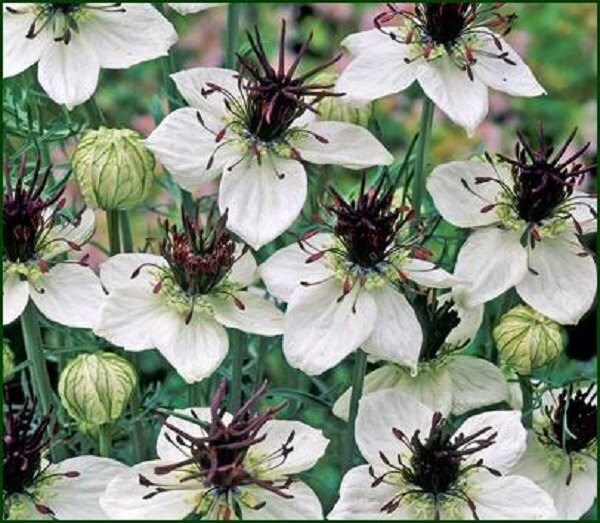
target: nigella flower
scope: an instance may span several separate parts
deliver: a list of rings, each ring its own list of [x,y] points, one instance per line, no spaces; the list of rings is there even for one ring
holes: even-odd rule
[[[508,387],[501,371],[493,364],[483,359],[461,353],[461,349],[477,334],[483,318],[483,305],[472,309],[465,309],[454,303],[447,294],[435,299],[429,293],[422,297],[418,297],[415,304],[422,310],[421,318],[423,329],[427,334],[420,352],[416,373],[410,368],[387,362],[365,376],[363,395],[379,390],[392,388],[409,394],[431,408],[445,415],[450,414],[461,415],[471,410],[507,400],[509,395]],[[351,392],[351,387],[334,404],[333,411],[336,416],[347,419]]]
[[[533,430],[528,431],[527,449],[513,471],[529,478],[546,491],[554,499],[559,519],[579,519],[592,505],[597,494],[597,388],[594,384],[582,387],[567,386],[559,392],[550,391],[543,395],[543,406],[535,413]]]
[[[63,196],[66,178],[57,183],[52,181],[51,166],[42,171],[39,157],[29,177],[27,174],[26,156],[21,157],[16,184],[11,180],[11,167],[6,163],[4,167],[5,179],[3,201],[3,325],[8,324],[20,316],[31,298],[39,310],[50,320],[73,327],[92,328],[98,319],[98,311],[104,295],[99,280],[90,268],[85,266],[85,257],[78,262],[73,260],[57,261],[57,257],[62,254],[81,251],[81,247],[94,233],[94,213],[90,210],[83,210],[70,219],[64,212],[66,200]]]
[[[175,43],[177,36],[171,24],[150,4],[116,3],[7,3],[3,4],[3,78],[15,76],[38,62],[38,81],[42,87],[55,102],[66,105],[69,109],[84,102],[94,94],[101,68],[120,69],[167,54],[168,49]]]
[[[177,3],[167,3],[168,6],[183,15],[194,14],[216,6],[223,5],[222,3],[183,3],[179,2]]]
[[[283,346],[284,354],[291,365],[311,375],[319,374],[333,367],[350,353],[360,347],[374,356],[412,368],[416,368],[423,335],[415,313],[400,288],[409,288],[409,281],[429,287],[449,287],[452,283],[450,274],[425,259],[430,253],[418,244],[420,234],[410,233],[409,226],[413,212],[407,207],[393,207],[394,187],[384,188],[387,178],[383,175],[376,185],[367,188],[364,176],[357,198],[347,201],[333,190],[333,202],[328,209],[335,219],[330,233],[308,234],[295,244],[279,250],[261,266],[260,273],[270,293],[280,300],[288,302],[285,318]]]
[[[223,379],[209,408],[192,408],[176,411],[164,421],[157,443],[158,460],[141,463],[116,477],[109,485],[100,502],[107,514],[114,519],[202,519],[211,520],[248,519],[271,520],[296,519],[323,519],[321,505],[315,493],[296,476],[300,473],[312,467],[324,453],[329,441],[319,431],[298,421],[275,420],[274,416],[284,407],[285,403],[261,412],[256,411],[258,402],[267,389],[264,383],[237,412],[230,414],[221,406],[227,384]]]
[[[50,416],[45,416],[36,423],[35,416],[36,402],[29,399],[18,409],[5,394],[3,481],[3,495],[4,519],[34,520],[39,519],[68,519],[72,520],[107,519],[99,504],[99,497],[114,476],[127,468],[115,460],[91,456],[81,456],[64,460],[58,463],[50,463],[42,456],[50,444],[44,435],[50,422]]]
[[[441,415],[408,395],[390,388],[365,396],[360,402],[356,425],[356,440],[360,451],[368,463],[350,470],[341,481],[340,498],[329,515],[329,519],[453,520],[488,519],[553,519],[555,511],[551,497],[527,478],[514,475],[504,475],[518,460],[525,449],[526,432],[520,422],[520,414],[515,411],[490,411],[470,417],[455,431]]]
[[[573,139],[574,131],[558,152],[545,144],[541,128],[537,150],[519,134],[520,143],[516,145],[514,159],[499,156],[499,163],[486,156],[486,161],[453,162],[436,167],[428,179],[427,187],[441,216],[457,227],[476,228],[461,248],[455,268],[455,276],[460,282],[455,289],[456,294],[462,296],[465,305],[470,307],[489,301],[514,286],[523,300],[537,311],[562,324],[575,324],[592,305],[596,290],[596,267],[593,259],[580,243],[578,236],[596,231],[596,198],[577,189],[584,175],[595,168],[582,166],[578,160],[590,144],[564,158],[565,151]]]
[[[332,85],[311,82],[311,78],[338,59],[301,74],[296,74],[303,56],[308,50],[310,38],[302,47],[295,61],[287,69],[285,65],[285,23],[282,28],[278,63],[276,67],[270,65],[259,34],[247,34],[254,60],[238,56],[241,72],[212,68],[199,68],[177,73],[172,76],[179,90],[190,106],[171,113],[145,141],[182,188],[193,191],[208,180],[222,174],[219,193],[219,206],[222,212],[229,211],[228,227],[256,250],[275,238],[288,228],[298,216],[306,198],[307,180],[303,162],[319,164],[337,164],[353,168],[390,164],[393,159],[383,146],[366,130],[355,125],[339,122],[315,121],[316,104],[325,97],[336,96],[331,90]]]
[[[374,21],[375,29],[350,35],[342,43],[355,57],[341,75],[336,88],[356,101],[368,101],[404,90],[417,80],[427,96],[456,123],[472,133],[488,112],[488,87],[518,96],[537,96],[545,93],[527,66],[502,37],[508,33],[515,15],[504,15],[498,12],[498,4],[464,3],[418,3],[413,10],[391,4]],[[397,18],[401,23],[399,27],[383,26]],[[501,36],[494,33],[491,29],[502,30]]]
[[[95,332],[115,344],[133,351],[157,348],[187,382],[198,381],[210,375],[225,358],[229,345],[225,326],[265,336],[282,334],[283,316],[273,303],[263,298],[259,294],[245,290],[256,278],[256,264],[251,254],[236,246],[226,229],[227,214],[217,218],[214,206],[203,227],[197,207],[195,216],[189,216],[182,210],[183,231],[166,221],[159,255],[139,253],[115,255],[100,267],[101,280],[109,294],[100,312],[100,318]]]

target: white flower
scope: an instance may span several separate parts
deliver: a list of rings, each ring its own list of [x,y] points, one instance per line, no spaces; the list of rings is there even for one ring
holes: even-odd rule
[[[407,89],[416,79],[427,96],[456,123],[471,133],[484,119],[488,110],[488,87],[517,96],[537,96],[545,93],[527,66],[501,36],[495,34],[488,28],[500,25],[510,26],[514,15],[502,16],[493,5],[470,3],[417,3],[414,12],[389,4],[388,10],[375,18],[376,29],[350,35],[342,43],[354,57],[339,79],[336,88],[358,102],[369,101]],[[397,28],[381,26],[398,16],[403,23]]]
[[[65,201],[57,203],[65,187],[57,189],[51,196],[43,193],[51,172],[49,168],[41,175],[39,163],[35,166],[29,186],[24,184],[26,165],[24,157],[19,168],[19,177],[14,187],[10,183],[10,175],[5,186],[3,213],[4,241],[3,270],[3,325],[11,323],[21,315],[31,298],[37,307],[48,319],[64,325],[82,328],[93,328],[98,318],[98,311],[104,296],[99,280],[91,269],[74,260],[56,261],[58,255],[78,251],[93,236],[95,219],[93,211],[86,210],[75,218],[70,220],[60,214]]]
[[[223,3],[183,3],[180,2],[176,3],[167,3],[168,6],[176,11],[182,15],[193,14],[206,10],[210,8],[218,6],[223,5]]]
[[[242,60],[244,80],[234,71],[215,68],[198,68],[171,75],[179,91],[190,106],[175,111],[166,117],[145,142],[183,188],[193,191],[207,181],[222,174],[219,192],[219,206],[222,212],[228,209],[228,227],[254,248],[258,249],[284,232],[298,216],[304,204],[307,192],[307,179],[303,162],[341,165],[355,169],[390,164],[394,159],[381,144],[366,130],[355,125],[339,122],[315,121],[311,112],[316,98],[331,95],[323,86],[307,83],[313,72],[292,78],[299,59],[286,71],[283,66],[283,49],[279,69],[272,69],[260,44],[252,40],[252,48],[263,71]]]
[[[304,483],[297,479],[297,474],[312,467],[324,453],[329,441],[319,431],[300,422],[271,419],[280,407],[272,409],[263,414],[243,415],[249,410],[244,408],[233,415],[226,413],[217,406],[220,399],[219,390],[211,408],[193,408],[177,411],[165,421],[157,442],[158,460],[141,463],[115,478],[109,485],[99,503],[112,519],[150,519],[179,520],[192,515],[199,519],[215,520],[236,519],[252,520],[323,519],[321,505],[315,493]],[[254,404],[255,394],[249,403]]]
[[[427,187],[441,216],[455,226],[475,229],[459,251],[454,274],[459,282],[453,290],[464,298],[464,304],[470,307],[489,301],[514,286],[522,299],[534,309],[555,321],[564,324],[575,324],[592,305],[596,290],[596,265],[580,243],[577,235],[596,231],[596,199],[577,190],[577,184],[581,176],[589,170],[574,162],[586,148],[567,159],[561,158],[573,135],[553,156],[553,149],[544,145],[542,136],[539,150],[535,150],[522,139],[522,147],[517,146],[517,160],[503,158],[503,163],[476,161],[448,163],[435,168],[428,179]]]
[[[4,3],[3,8],[3,78],[15,76],[38,62],[38,82],[55,102],[66,105],[69,109],[84,102],[92,96],[96,88],[100,68],[121,69],[164,55],[177,39],[174,27],[149,3],[92,3],[76,4],[46,3]]]
[[[122,254],[112,257],[100,267],[100,277],[109,294],[100,312],[100,317],[95,333],[132,352],[156,347],[188,383],[201,380],[211,374],[225,358],[229,345],[226,327],[267,336],[281,334],[283,325],[283,315],[272,302],[244,289],[256,280],[256,264],[251,254],[237,248],[224,229],[224,218],[215,223],[209,223],[204,230],[199,222],[193,222],[184,216],[185,230],[181,232],[167,226],[161,249],[162,256],[150,254]]]
[[[368,463],[350,470],[343,479],[340,491],[340,498],[329,515],[329,519],[385,519],[398,520],[468,519],[552,519],[555,515],[552,499],[531,481],[521,476],[503,476],[518,460],[525,448],[526,433],[520,422],[519,413],[514,411],[494,411],[482,413],[467,419],[452,436],[443,417],[413,398],[394,389],[387,389],[364,396],[360,402],[356,425],[356,440],[360,451]]]
[[[360,194],[348,204],[338,196],[330,210],[336,217],[335,234],[317,234],[280,250],[261,265],[259,271],[270,293],[280,300],[288,302],[284,326],[283,351],[290,365],[310,375],[319,374],[331,368],[360,346],[371,355],[415,369],[422,344],[422,330],[413,309],[398,287],[411,281],[426,287],[443,288],[452,285],[451,274],[416,256],[426,250],[414,244],[414,238],[406,238],[405,222],[412,213],[392,208],[393,189],[382,191],[383,178],[378,186],[367,190],[363,181]]]
[[[550,392],[544,395],[542,408],[535,412],[533,429],[528,431],[527,448],[521,459],[514,468],[513,472],[529,478],[546,491],[553,499],[560,519],[580,519],[582,515],[590,509],[597,494],[597,442],[596,438],[597,422],[596,387],[592,386],[584,389],[573,390],[565,389],[558,394]]]

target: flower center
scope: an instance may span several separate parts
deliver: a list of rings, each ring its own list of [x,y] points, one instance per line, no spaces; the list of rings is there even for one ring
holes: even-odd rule
[[[450,299],[441,304],[433,296],[433,292],[420,295],[415,295],[414,307],[425,328],[423,328],[424,336],[421,352],[419,358],[419,363],[430,362],[437,360],[441,350],[444,346],[446,339],[450,333],[460,322],[459,316],[453,308],[454,302]]]
[[[490,58],[497,58],[511,65],[516,64],[508,58],[508,53],[502,50],[502,42],[488,29],[501,27],[503,36],[509,32],[516,15],[512,14],[504,15],[498,12],[498,4],[463,3],[445,3],[417,3],[413,12],[389,3],[387,10],[379,14],[374,20],[375,27],[396,42],[414,46],[414,56],[404,59],[408,62],[421,58],[431,60],[447,55],[459,69],[466,71],[470,78],[474,79],[471,68],[477,61],[476,55],[480,54]],[[481,43],[483,37],[492,39],[499,52],[495,53],[482,49]],[[392,29],[384,25],[398,17],[404,22],[400,29]]]
[[[97,4],[90,4],[66,3],[58,2],[56,3],[42,3],[33,6],[36,15],[25,36],[29,39],[34,39],[46,29],[52,31],[55,42],[62,42],[67,45],[71,42],[73,32],[78,33],[80,28],[79,24],[87,18],[90,10],[109,12],[126,12],[121,3]],[[28,5],[21,8],[14,5],[5,7],[10,14],[21,14],[30,13],[32,8]]]
[[[499,472],[485,465],[481,459],[463,467],[463,461],[468,457],[496,443],[497,432],[492,432],[492,427],[486,427],[468,436],[461,433],[453,436],[447,429],[447,421],[437,412],[433,415],[430,432],[426,438],[422,438],[419,429],[409,438],[400,429],[392,428],[393,435],[409,450],[410,458],[398,454],[394,460],[380,452],[381,459],[389,469],[379,476],[371,469],[371,474],[374,480],[371,486],[375,488],[383,483],[394,484],[408,484],[406,490],[402,490],[379,509],[389,514],[393,513],[406,498],[419,499],[419,494],[433,500],[435,519],[440,519],[440,505],[449,498],[456,498],[466,502],[473,514],[474,519],[478,519],[475,505],[461,483],[460,478],[473,469],[482,468],[497,476]]]
[[[230,115],[229,123],[220,131],[208,129],[200,113],[198,117],[200,124],[215,135],[215,141],[219,144],[218,149],[233,141],[242,141],[242,145],[261,162],[261,156],[265,149],[281,149],[286,155],[300,159],[300,154],[288,143],[292,133],[306,133],[325,143],[326,139],[304,130],[292,128],[293,122],[307,111],[318,114],[317,105],[323,98],[343,96],[332,91],[334,84],[311,83],[310,79],[340,59],[341,54],[301,75],[295,74],[312,40],[312,34],[301,47],[296,58],[288,69],[285,65],[285,22],[282,22],[278,63],[277,67],[271,67],[259,33],[256,27],[254,37],[249,31],[247,35],[252,54],[250,58],[237,55],[241,70],[238,80],[239,95],[230,92],[226,89],[214,83],[207,83],[202,92],[205,98],[217,92],[224,96],[226,109]],[[226,132],[230,128],[237,137],[224,140]],[[215,154],[208,162],[211,166]]]
[[[551,423],[550,428],[545,431],[545,438],[569,453],[584,451],[597,439],[597,418],[596,389],[595,385],[591,385],[587,390],[579,390],[574,393],[569,389],[565,389],[559,394],[555,408],[546,408],[546,413]]]
[[[271,470],[281,465],[293,450],[294,431],[292,431],[286,441],[277,449],[262,458],[262,464],[252,463],[247,454],[251,447],[265,439],[264,435],[258,435],[266,423],[285,407],[285,403],[268,409],[260,414],[252,412],[266,390],[266,381],[232,417],[228,422],[224,420],[225,408],[221,406],[226,392],[226,381],[222,380],[210,406],[211,419],[209,423],[197,419],[197,423],[204,429],[206,435],[199,437],[191,436],[163,419],[163,424],[177,435],[175,439],[166,434],[167,439],[170,443],[185,451],[190,457],[179,463],[157,466],[154,471],[157,476],[179,471],[186,475],[183,481],[200,480],[207,488],[206,494],[202,496],[196,511],[201,517],[217,514],[223,519],[230,519],[233,512],[241,520],[240,504],[257,511],[265,505],[265,501],[257,501],[239,491],[240,487],[252,485],[257,486],[284,498],[294,497],[287,491],[293,479],[278,480],[262,479],[254,471]],[[145,498],[150,498],[168,489],[140,475],[140,484],[154,489]]]

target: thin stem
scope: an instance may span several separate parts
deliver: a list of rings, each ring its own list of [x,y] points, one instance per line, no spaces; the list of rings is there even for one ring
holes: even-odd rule
[[[226,44],[225,67],[231,69],[235,69],[236,61],[237,42],[239,19],[239,4],[233,3],[228,3],[228,14],[227,27]]]
[[[525,428],[531,428],[533,420],[533,388],[530,380],[528,376],[519,375],[519,383],[521,388],[522,396],[522,421]]]
[[[119,225],[119,211],[113,210],[107,210],[106,213],[108,234],[109,238],[110,252],[112,256],[121,252],[120,236]]]
[[[345,436],[343,451],[343,461],[342,466],[344,470],[349,470],[353,465],[353,461],[355,449],[355,425],[358,409],[359,401],[362,395],[365,374],[367,361],[367,356],[365,352],[360,349],[358,349],[355,355],[354,367],[352,377],[352,388],[349,411],[347,432]]]
[[[103,424],[98,427],[98,452],[100,456],[105,457],[110,457],[111,453],[112,443],[112,429],[111,424]]]
[[[267,338],[260,336],[262,337],[258,337],[256,352],[255,382],[258,387],[263,381],[265,372],[267,355],[268,354],[269,344]]]
[[[419,135],[419,139],[415,161],[415,168],[413,181],[412,198],[412,202],[415,213],[415,218],[419,218],[421,214],[423,199],[425,191],[425,184],[426,180],[425,167],[427,150],[431,132],[434,110],[434,103],[426,96],[423,105]]]
[[[231,342],[230,346],[231,358],[231,376],[229,404],[229,411],[234,412],[241,406],[242,384],[243,362],[245,354],[244,346],[245,340],[245,336],[243,332],[235,330],[231,331]]]
[[[128,253],[133,252],[133,239],[128,215],[127,211],[120,211],[119,215],[120,221],[123,248],[123,252]]]
[[[145,444],[143,426],[142,421],[138,419],[133,423],[133,439],[134,455],[137,464],[145,459]],[[139,379],[132,393],[130,400],[130,412],[133,419],[135,420],[142,406],[142,397]],[[140,367],[140,355],[134,352],[132,353],[127,353],[128,359],[134,368],[139,371]]]

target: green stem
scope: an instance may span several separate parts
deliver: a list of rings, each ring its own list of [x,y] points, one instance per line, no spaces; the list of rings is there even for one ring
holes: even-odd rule
[[[120,236],[119,225],[119,211],[113,210],[107,210],[106,213],[108,234],[109,238],[110,252],[112,256],[121,252]]]
[[[98,451],[100,456],[105,457],[110,457],[111,453],[112,441],[112,428],[110,424],[103,424],[98,427]]]
[[[525,428],[531,428],[533,420],[533,388],[529,377],[525,376],[519,375],[519,383],[521,388],[522,396],[522,421]]]
[[[145,459],[145,444],[142,420],[136,420],[133,425],[133,439],[134,455],[137,464]],[[139,412],[142,406],[142,399],[140,383],[138,378],[138,381],[130,399],[130,412],[133,419],[135,419]],[[140,370],[140,355],[134,352],[132,353],[127,353],[129,361],[136,370]]]
[[[427,150],[431,132],[434,110],[434,104],[427,96],[424,101],[421,119],[419,138],[415,163],[415,169],[413,181],[412,196],[412,202],[416,218],[420,217],[421,213],[425,188],[426,177],[425,168]]]
[[[353,461],[355,449],[355,424],[358,411],[359,401],[362,395],[365,374],[367,361],[367,356],[365,352],[360,349],[356,352],[352,380],[352,388],[349,411],[348,424],[343,450],[343,461],[342,465],[345,470],[349,470],[353,465]]]
[[[231,344],[230,349],[232,357],[231,370],[231,374],[232,376],[230,386],[229,411],[233,413],[241,406],[242,386],[242,380],[243,362],[245,353],[244,346],[245,338],[244,333],[236,330],[231,332]]]
[[[257,359],[256,358],[255,379],[255,385],[259,387],[264,378],[267,357],[269,346],[268,340],[262,336],[258,338],[257,345],[256,353]]]
[[[226,44],[225,67],[231,69],[235,69],[236,61],[237,42],[239,19],[239,4],[233,3],[229,3],[228,6],[227,32],[226,39]]]
[[[133,252],[133,239],[132,235],[131,228],[128,216],[127,211],[120,211],[119,215],[120,221],[122,240],[123,248],[123,252],[128,253]]]

